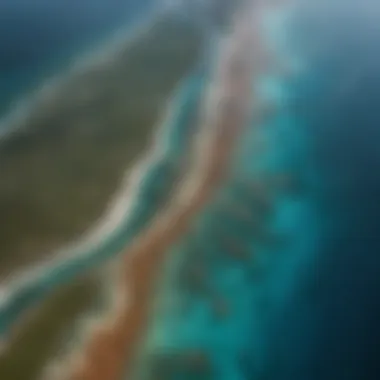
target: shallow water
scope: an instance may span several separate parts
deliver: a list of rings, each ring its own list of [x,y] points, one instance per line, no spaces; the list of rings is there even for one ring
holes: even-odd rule
[[[141,365],[145,370],[144,377],[153,379],[161,369],[163,378],[182,379],[186,378],[279,380],[300,379],[377,379],[380,371],[377,359],[380,273],[379,249],[380,181],[377,173],[380,163],[378,112],[380,104],[380,84],[378,48],[379,30],[372,22],[378,23],[378,5],[371,1],[334,4],[326,1],[313,5],[307,1],[298,3],[287,25],[272,19],[272,38],[279,32],[288,37],[278,51],[303,64],[303,70],[289,80],[279,77],[265,78],[261,97],[270,92],[272,99],[277,97],[277,113],[260,127],[260,136],[269,143],[268,154],[255,154],[253,144],[257,134],[252,125],[253,138],[247,136],[237,161],[236,173],[246,184],[259,173],[285,172],[293,176],[299,185],[297,192],[278,190],[272,202],[272,211],[265,226],[272,234],[272,240],[261,242],[254,225],[233,218],[233,213],[220,216],[223,203],[242,204],[245,210],[254,215],[257,209],[232,182],[225,187],[231,198],[211,206],[190,236],[172,251],[177,262],[168,273],[173,279],[166,284],[159,315],[148,339],[148,353]],[[210,290],[198,292],[178,284],[183,269],[200,260]],[[195,351],[204,356],[212,371],[184,364],[182,356]],[[227,307],[226,317],[215,320],[212,304],[219,296]],[[243,249],[248,258],[237,264],[225,257],[237,247]],[[227,245],[229,236],[237,245]]]
[[[358,2],[352,1],[331,3],[324,0],[315,5],[305,1],[300,3],[292,21],[290,46],[301,54],[305,62],[305,72],[288,86],[294,94],[293,114],[297,115],[308,142],[305,159],[305,170],[312,186],[309,192],[320,218],[317,225],[310,223],[310,216],[306,217],[293,239],[299,240],[318,230],[315,242],[300,248],[303,259],[296,268],[289,270],[289,279],[274,278],[273,283],[290,290],[283,294],[261,331],[252,330],[250,340],[260,342],[254,350],[249,343],[246,350],[246,375],[261,379],[378,379],[380,369],[377,363],[376,345],[379,337],[378,320],[380,308],[378,298],[380,262],[378,256],[379,240],[379,179],[377,173],[380,164],[378,147],[380,134],[378,119],[380,93],[378,45],[379,30],[375,25],[378,21],[378,5],[371,1]],[[283,260],[282,265],[289,267],[288,261]],[[252,314],[259,312],[253,306]]]

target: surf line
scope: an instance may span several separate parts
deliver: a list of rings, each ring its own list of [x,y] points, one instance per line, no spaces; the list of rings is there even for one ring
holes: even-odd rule
[[[127,248],[120,264],[119,303],[110,317],[100,322],[78,354],[74,353],[72,357],[73,362],[64,378],[74,380],[118,379],[124,374],[130,374],[132,369],[137,346],[145,332],[157,275],[164,260],[169,247],[182,237],[191,226],[193,220],[211,199],[213,195],[228,175],[228,164],[237,141],[248,122],[251,111],[252,97],[251,79],[256,56],[251,53],[254,48],[256,54],[261,49],[258,43],[257,20],[260,15],[261,6],[254,4],[248,17],[244,13],[237,18],[235,32],[223,43],[219,69],[215,80],[215,87],[211,93],[210,99],[211,113],[205,119],[205,135],[195,148],[196,159],[192,171],[180,185],[170,206],[156,217],[151,225],[137,236],[131,245]]]
[[[155,137],[151,151],[128,173],[118,195],[112,200],[109,211],[101,221],[99,225],[78,243],[72,245],[57,253],[53,259],[28,270],[15,277],[2,286],[2,296],[0,300],[0,337],[5,345],[12,336],[13,327],[22,323],[23,316],[36,306],[49,294],[56,288],[72,280],[78,276],[96,267],[121,252],[122,248],[133,238],[134,234],[146,224],[156,212],[159,205],[153,199],[149,199],[149,206],[147,212],[141,213],[141,208],[146,208],[147,198],[161,189],[156,189],[157,182],[165,182],[170,188],[172,173],[168,171],[174,167],[171,163],[181,161],[181,156],[186,155],[189,135],[194,132],[190,127],[191,121],[190,115],[194,113],[197,108],[205,77],[205,66],[198,68],[183,81],[177,94],[169,107],[169,119],[165,121]]]

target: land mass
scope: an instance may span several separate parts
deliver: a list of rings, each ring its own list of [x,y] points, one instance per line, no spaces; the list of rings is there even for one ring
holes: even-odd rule
[[[95,64],[67,78],[50,96],[40,98],[30,112],[13,126],[14,130],[0,142],[0,169],[2,173],[0,180],[0,279],[5,279],[9,273],[50,257],[56,248],[76,239],[103,215],[109,202],[116,192],[124,175],[148,145],[155,127],[162,117],[168,101],[179,80],[193,68],[201,51],[203,35],[195,24],[164,15],[154,21],[151,26],[116,51],[114,55],[100,64]],[[62,340],[73,328],[78,317],[83,316],[101,293],[97,285],[103,276],[97,271],[53,293],[19,330],[0,360],[0,377],[5,379],[24,380],[39,379],[47,362],[57,354],[62,346]]]
[[[179,80],[193,65],[199,53],[201,36],[193,25],[182,23],[168,16],[162,18],[102,64],[95,64],[75,75],[70,76],[51,96],[42,97],[26,116],[12,127],[15,131],[0,141],[0,226],[0,279],[17,269],[45,258],[55,249],[80,236],[105,212],[108,203],[115,193],[126,171],[148,145],[154,127],[162,116],[170,95]]]

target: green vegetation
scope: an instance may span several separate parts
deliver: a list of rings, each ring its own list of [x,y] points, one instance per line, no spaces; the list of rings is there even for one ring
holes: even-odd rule
[[[194,27],[167,18],[162,19],[116,54],[110,61],[69,78],[62,86],[56,96],[39,103],[27,117],[19,131],[0,143],[0,256],[0,278],[16,268],[40,259],[57,247],[83,233],[105,210],[107,203],[115,192],[124,172],[147,145],[154,125],[159,121],[169,97],[178,81],[193,65],[199,52],[201,37]]]
[[[181,24],[171,18],[163,18],[157,21],[152,27],[116,53],[110,61],[69,78],[62,86],[55,96],[36,105],[19,130],[0,143],[0,276],[4,278],[11,271],[42,259],[55,248],[79,236],[105,211],[105,207],[117,188],[124,173],[148,144],[154,126],[159,122],[166,104],[177,83],[193,66],[199,55],[202,37],[195,27],[189,24]],[[0,356],[0,380],[37,380],[47,361],[59,351],[63,339],[72,329],[77,318],[85,313],[99,296],[99,280],[90,275],[52,294],[28,322],[24,324],[4,356]]]
[[[90,308],[95,306],[96,296],[99,292],[99,285],[96,281],[94,276],[90,276],[82,279],[72,284],[66,288],[54,293],[45,303],[41,309],[34,315],[26,326],[21,326],[14,339],[9,349],[4,354],[0,356],[0,379],[5,380],[30,380],[39,379],[47,359],[59,353],[60,349],[70,334],[73,326],[73,315],[79,315]]]

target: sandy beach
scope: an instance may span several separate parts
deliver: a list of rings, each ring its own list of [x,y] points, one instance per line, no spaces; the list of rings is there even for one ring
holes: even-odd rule
[[[230,42],[234,46],[233,53],[221,59],[222,70],[216,70],[219,75],[215,79],[220,86],[220,90],[214,93],[217,97],[217,109],[212,109],[203,122],[208,134],[207,142],[200,145],[193,171],[181,186],[171,206],[160,214],[151,226],[138,237],[126,251],[123,261],[121,280],[118,290],[124,300],[110,317],[104,323],[100,322],[80,353],[72,359],[78,363],[73,365],[73,372],[64,378],[72,380],[120,379],[122,375],[131,373],[137,349],[146,330],[154,288],[168,249],[186,233],[197,215],[212,197],[215,191],[223,182],[226,172],[228,160],[235,146],[236,141],[247,122],[250,113],[246,106],[250,104],[252,64],[244,65],[238,76],[234,70],[235,62],[244,57],[244,61],[251,62],[251,58],[247,56],[254,45],[250,37],[255,34],[248,22],[240,20]],[[203,149],[206,145],[209,149],[207,153]]]

